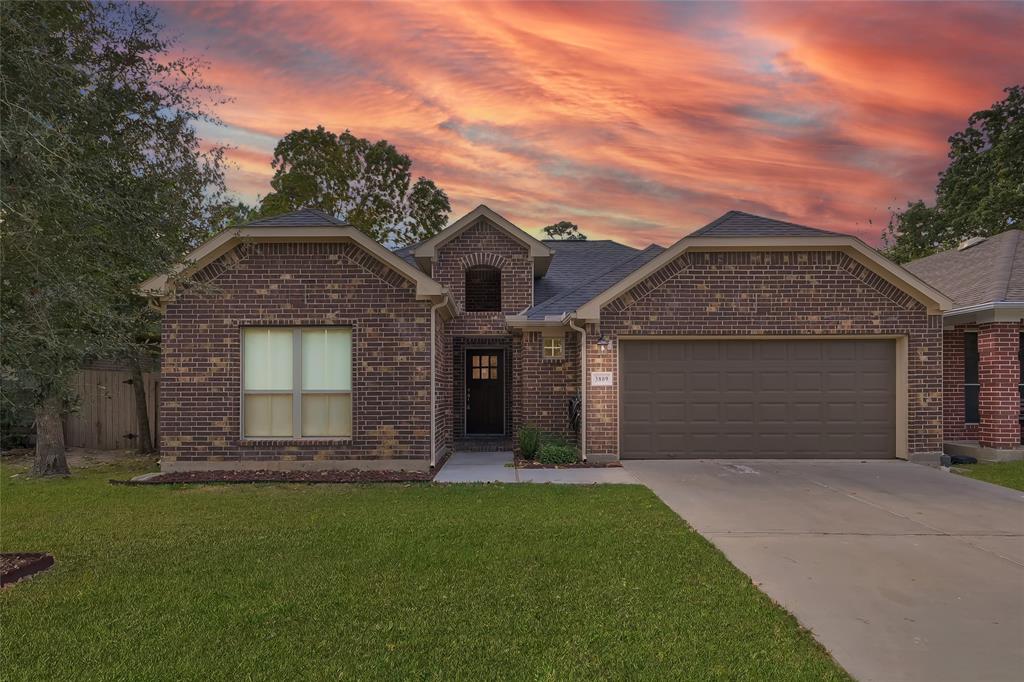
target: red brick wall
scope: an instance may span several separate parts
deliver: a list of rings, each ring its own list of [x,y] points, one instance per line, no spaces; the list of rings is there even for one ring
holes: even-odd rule
[[[983,446],[995,448],[1014,448],[1020,445],[1019,414],[1020,407],[1019,388],[1019,362],[1018,358],[1020,323],[1013,322],[978,324],[979,376],[980,392],[978,442]]]
[[[178,466],[207,461],[243,462],[391,460],[387,468],[421,467],[429,460],[430,444],[429,357],[430,341],[429,302],[415,300],[415,286],[354,245],[335,243],[243,244],[204,270],[204,283],[182,292],[168,305],[162,328],[163,364],[161,391],[161,455],[167,463]],[[350,325],[353,330],[353,437],[347,441],[241,440],[240,435],[240,328],[255,325],[313,326]]]
[[[485,219],[480,220],[443,244],[437,251],[431,277],[449,289],[460,313],[450,326],[452,336],[483,336],[508,335],[504,316],[517,314],[532,305],[533,285],[533,269],[528,248]],[[490,265],[501,269],[502,308],[501,312],[465,312],[465,269],[474,265]]]
[[[571,397],[577,395],[580,387],[578,333],[565,333],[565,354],[563,359],[548,359],[543,357],[543,338],[541,332],[531,331],[519,335],[515,349],[520,359],[518,369],[521,387],[517,397],[516,426],[534,426],[545,432],[575,439],[576,434],[571,430],[568,418],[568,404]]]
[[[964,326],[959,326],[952,329],[946,329],[943,333],[943,428],[944,440],[953,441],[968,440],[967,427],[965,420],[964,383],[965,362],[964,345]]]
[[[453,445],[452,362],[453,358],[452,353],[451,338],[448,328],[450,321],[444,320],[439,313],[436,320],[435,337],[435,403],[436,407],[435,416],[435,440],[437,456],[439,460]]]
[[[908,438],[910,453],[940,451],[942,436],[942,316],[929,316],[922,305],[840,252],[731,252],[686,254],[602,309],[600,330],[591,326],[588,336],[588,371],[617,371],[618,335],[788,335],[877,334],[909,335]],[[620,382],[616,375],[613,387],[588,387],[587,449],[590,454],[618,454],[618,389]],[[600,331],[614,343],[604,352],[596,345]]]

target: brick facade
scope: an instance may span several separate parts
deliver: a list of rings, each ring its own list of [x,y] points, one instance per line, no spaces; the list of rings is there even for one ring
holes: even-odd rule
[[[515,347],[519,360],[516,370],[520,384],[516,397],[516,424],[534,426],[546,433],[556,434],[572,440],[577,439],[569,424],[568,410],[570,398],[579,394],[580,386],[579,351],[579,335],[574,332],[553,334],[564,338],[564,357],[559,359],[543,358],[543,333],[535,331],[528,331],[517,336]]]
[[[980,386],[978,441],[980,445],[992,448],[1017,448],[1021,442],[1019,422],[1020,408],[1019,382],[1020,378],[1019,356],[1019,337],[1021,326],[1019,322],[998,322],[978,325],[979,382]]]
[[[961,325],[943,331],[943,436],[945,441],[957,441],[976,440],[978,427],[976,423],[969,424],[965,422],[965,399],[964,395],[965,373],[965,327]]]
[[[198,285],[180,292],[167,306],[162,330],[163,364],[161,391],[161,452],[163,468],[323,468],[348,466],[419,469],[429,466],[430,445],[429,302],[416,300],[414,285],[351,243],[246,243],[237,247],[201,272]],[[293,326],[343,325],[352,327],[352,437],[348,439],[300,440],[245,440],[240,435],[241,356],[240,337],[243,326]]]
[[[600,327],[591,324],[588,331],[587,376],[594,371],[617,371],[618,336],[692,335],[697,336],[720,335],[822,335],[865,334],[906,335],[908,339],[908,446],[910,454],[941,451],[942,429],[942,321],[940,315],[929,315],[921,304],[841,252],[756,252],[686,253],[602,309]],[[622,383],[616,375],[613,387],[587,387],[587,454],[618,454],[618,388]],[[604,351],[596,343],[602,333],[612,342]]]

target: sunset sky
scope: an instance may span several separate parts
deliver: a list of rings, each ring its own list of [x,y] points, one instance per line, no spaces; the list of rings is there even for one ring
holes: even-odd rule
[[[454,218],[484,202],[530,232],[562,219],[574,221],[592,238],[613,238],[635,245],[668,244],[731,208],[855,234],[876,245],[891,207],[933,195],[937,172],[945,166],[948,136],[963,127],[969,114],[1003,97],[1002,88],[1024,80],[1024,3],[853,3],[649,4],[255,3],[182,2],[159,4],[167,30],[180,38],[180,48],[209,60],[208,78],[234,100],[216,110],[227,126],[201,129],[207,142],[232,144],[229,189],[250,203],[270,189],[272,147],[289,130],[322,124],[330,130],[390,141],[413,159],[413,173],[434,179],[450,195]]]

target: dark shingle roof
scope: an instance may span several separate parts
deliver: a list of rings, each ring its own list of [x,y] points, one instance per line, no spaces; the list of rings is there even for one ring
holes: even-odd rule
[[[267,227],[271,226],[282,227],[303,227],[333,225],[345,225],[345,223],[330,215],[317,209],[306,208],[283,214],[260,219],[248,223],[244,226]]]
[[[1024,240],[1021,229],[1011,229],[961,250],[957,248],[936,254],[905,264],[905,268],[952,299],[956,308],[1006,301],[1024,301]]]
[[[596,267],[588,269],[580,268],[581,278],[564,292],[536,305],[527,311],[528,319],[542,320],[547,315],[558,315],[575,310],[644,265],[664,251],[663,247],[652,244],[642,251],[633,250],[632,255],[609,266],[602,270]],[[559,258],[557,254],[552,263],[552,268]]]
[[[544,244],[555,252],[548,270],[544,277],[535,280],[534,295],[534,305],[536,306],[573,290],[595,275],[635,256],[640,250],[609,240],[544,240]]]
[[[790,237],[836,235],[836,233],[759,216],[739,211],[730,211],[689,235],[690,236],[721,237]]]

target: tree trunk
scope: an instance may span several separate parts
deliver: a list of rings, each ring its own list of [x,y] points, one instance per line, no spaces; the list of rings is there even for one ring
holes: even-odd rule
[[[66,460],[62,418],[63,400],[58,396],[47,397],[35,410],[36,440],[36,452],[35,461],[30,472],[31,476],[65,476],[70,475],[70,470]]]
[[[136,412],[138,425],[138,453],[153,453],[153,442],[150,428],[144,378],[138,357],[133,357],[131,363],[132,383],[134,391]]]

